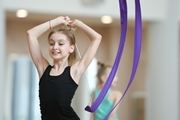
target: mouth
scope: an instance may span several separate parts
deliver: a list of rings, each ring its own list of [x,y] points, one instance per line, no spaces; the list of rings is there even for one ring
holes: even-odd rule
[[[52,54],[56,55],[61,53],[58,51],[54,51],[53,50]]]

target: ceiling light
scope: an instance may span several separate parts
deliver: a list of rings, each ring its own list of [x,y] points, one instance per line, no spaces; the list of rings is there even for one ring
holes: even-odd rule
[[[21,9],[16,12],[16,16],[19,18],[23,18],[27,17],[28,13],[26,10]]]
[[[111,16],[109,16],[105,15],[107,16],[102,16],[101,18],[101,22],[104,24],[108,24],[112,23],[113,20]]]

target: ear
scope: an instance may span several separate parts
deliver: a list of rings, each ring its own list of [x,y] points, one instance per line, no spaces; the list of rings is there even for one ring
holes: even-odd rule
[[[75,48],[74,44],[73,46],[72,44],[70,47],[70,53],[74,53],[73,52]]]

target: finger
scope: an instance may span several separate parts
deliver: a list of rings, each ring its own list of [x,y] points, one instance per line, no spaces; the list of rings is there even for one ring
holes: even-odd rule
[[[69,23],[73,22],[69,19],[70,20],[65,20]]]
[[[66,15],[65,20],[69,20],[71,19],[67,16]]]

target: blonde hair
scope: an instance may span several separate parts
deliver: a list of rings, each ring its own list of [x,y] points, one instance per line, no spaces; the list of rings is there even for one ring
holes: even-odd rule
[[[50,32],[48,36],[48,41],[50,39],[51,35],[55,33],[59,33],[59,32],[65,35],[69,38],[70,45],[74,45],[74,51],[71,53],[70,54],[68,58],[68,64],[71,65],[76,61],[77,57],[77,53],[76,46],[75,47],[76,42],[75,37],[72,30],[70,26],[65,26],[67,27],[63,27],[56,30]]]
[[[101,76],[102,78],[102,76],[107,74],[107,70],[108,68],[112,68],[112,66],[103,64],[104,63],[98,62],[98,67],[99,65],[97,76],[98,79],[97,88],[100,88],[102,84]]]

